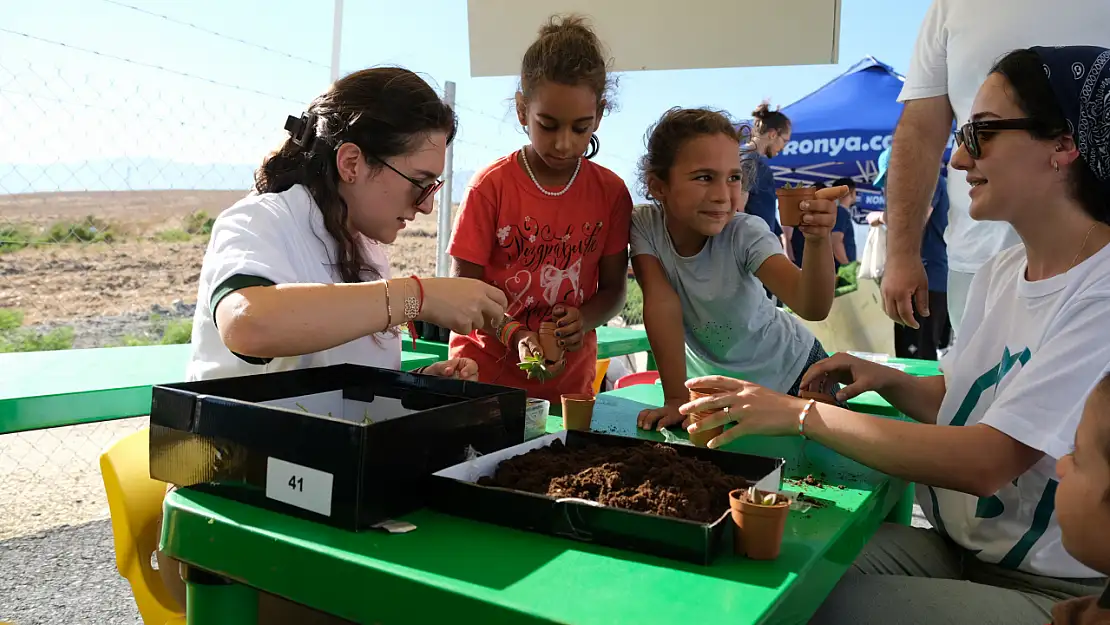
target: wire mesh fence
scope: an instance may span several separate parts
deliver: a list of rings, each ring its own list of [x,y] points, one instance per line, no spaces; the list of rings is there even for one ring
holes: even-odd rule
[[[135,418],[0,435],[0,506],[4,511],[0,518],[0,541],[16,537],[39,533],[61,525],[77,525],[108,517],[108,513],[99,463],[99,455],[114,442],[145,427],[148,421],[146,417]]]
[[[291,69],[319,73],[319,80],[259,81],[216,80],[144,59],[148,56],[112,54],[0,26],[0,43],[27,40],[95,63],[52,64],[35,55],[20,56],[7,47],[0,61],[0,115],[6,134],[0,145],[0,353],[189,342],[201,262],[215,216],[248,193],[256,166],[284,137],[282,126],[287,115],[297,114],[326,83],[328,66],[113,0],[104,2],[167,21],[249,52],[276,55]],[[0,435],[0,623],[139,623],[129,591],[114,569],[112,539],[98,457],[110,444],[147,425],[147,417]],[[453,207],[476,169],[528,141],[508,104],[496,109],[467,105],[465,94],[456,107],[461,127],[455,146]],[[389,252],[397,275],[435,273],[438,202],[434,212],[407,226]],[[10,393],[0,376],[0,397]],[[310,92],[290,95],[296,84]]]

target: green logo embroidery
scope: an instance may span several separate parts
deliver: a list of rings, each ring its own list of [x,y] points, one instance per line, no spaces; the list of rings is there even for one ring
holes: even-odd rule
[[[962,426],[966,424],[967,420],[976,407],[984,393],[997,385],[1013,367],[1016,362],[1020,361],[1023,366],[1027,363],[1031,356],[1031,351],[1027,348],[1012,356],[1007,346],[1004,351],[1001,361],[982,375],[972,384],[951,421],[950,425],[957,426]]]

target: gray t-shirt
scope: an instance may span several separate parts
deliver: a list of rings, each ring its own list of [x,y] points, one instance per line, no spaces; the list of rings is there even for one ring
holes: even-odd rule
[[[815,341],[814,335],[789,313],[775,306],[754,274],[769,257],[782,253],[781,244],[761,218],[739,212],[718,235],[709,238],[702,250],[692,257],[679,257],[666,230],[664,209],[653,205],[637,207],[633,212],[630,235],[631,256],[650,254],[658,259],[681,302],[689,376],[723,374],[753,382],[780,392],[787,392],[802,372]]]

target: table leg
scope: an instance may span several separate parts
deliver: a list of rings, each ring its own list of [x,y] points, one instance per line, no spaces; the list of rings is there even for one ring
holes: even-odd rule
[[[891,510],[885,521],[907,526],[912,525],[913,509],[915,501],[915,492],[913,483],[908,483],[899,500]]]
[[[185,567],[184,576],[186,584],[186,625],[258,625],[258,590],[192,567]]]

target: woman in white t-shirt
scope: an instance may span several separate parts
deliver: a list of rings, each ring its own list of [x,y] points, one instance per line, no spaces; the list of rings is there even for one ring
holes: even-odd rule
[[[396,369],[400,367],[401,347],[397,326],[419,319],[464,333],[504,318],[505,295],[480,280],[461,278],[392,278],[385,248],[418,213],[429,213],[444,169],[445,149],[456,133],[456,115],[422,79],[406,69],[376,68],[356,72],[337,81],[298,118],[290,117],[284,126],[291,136],[256,170],[254,192],[225,211],[215,220],[201,270],[187,378],[198,380],[345,363]],[[323,623],[346,622],[261,593],[259,623]],[[428,365],[422,373],[477,380],[475,361],[460,358]],[[184,587],[176,566],[159,552],[160,572],[173,597],[184,606]]]
[[[398,326],[420,319],[463,333],[503,316],[504,293],[476,279],[392,277],[385,248],[418,213],[429,214],[444,166],[445,149],[456,133],[456,116],[418,75],[396,67],[358,71],[339,80],[313,102],[300,118],[289,117],[285,127],[291,136],[256,170],[254,192],[222,213],[214,222],[200,277],[187,379],[194,380],[348,363],[399,369],[401,349]],[[476,379],[476,363],[465,358],[428,365],[422,372]]]
[[[692,379],[687,385],[726,385],[727,392],[683,405],[683,415],[728,407],[729,411],[691,425],[693,432],[735,420],[736,425],[709,443],[712,448],[744,434],[803,435],[873,468],[918,484],[917,497],[934,529],[884,525],[811,622],[852,624],[965,623],[1045,624],[1051,621],[1050,607],[1058,600],[1097,593],[1106,579],[1065,552],[1055,514],[1056,460],[1070,452],[1084,399],[1110,362],[1110,49],[1090,47],[1020,49],[1005,56],[992,68],[973,105],[971,121],[959,130],[952,164],[968,177],[973,219],[1009,222],[1024,242],[995,256],[974,278],[957,345],[942,362],[943,376],[919,378],[844,354],[816,363],[804,376],[803,387],[836,381],[848,385],[837,394],[841,401],[873,389],[917,423],[881,418],[783,395],[753,384],[726,378]]]

